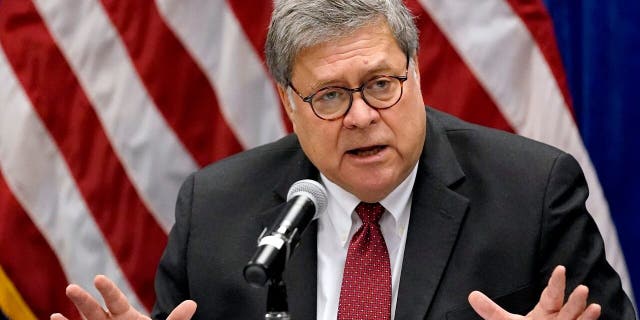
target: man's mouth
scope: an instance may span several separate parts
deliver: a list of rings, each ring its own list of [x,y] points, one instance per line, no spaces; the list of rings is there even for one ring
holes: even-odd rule
[[[387,147],[383,145],[373,145],[375,146],[371,146],[362,148],[352,149],[346,152],[349,154],[361,157],[371,156],[376,154],[383,150],[383,149]]]

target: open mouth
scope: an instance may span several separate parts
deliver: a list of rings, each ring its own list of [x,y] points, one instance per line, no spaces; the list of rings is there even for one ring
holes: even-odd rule
[[[386,146],[380,145],[375,145],[373,146],[372,146],[361,148],[354,149],[347,151],[347,153],[353,155],[361,157],[364,157],[374,155],[386,148]]]

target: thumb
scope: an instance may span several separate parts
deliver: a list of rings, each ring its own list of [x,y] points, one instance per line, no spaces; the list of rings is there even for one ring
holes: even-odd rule
[[[196,310],[197,305],[194,301],[190,300],[185,300],[174,309],[167,318],[167,320],[189,320],[194,314]]]
[[[499,306],[484,294],[478,291],[473,291],[468,297],[469,302],[476,313],[486,320],[509,320],[518,319],[516,316],[506,311]]]

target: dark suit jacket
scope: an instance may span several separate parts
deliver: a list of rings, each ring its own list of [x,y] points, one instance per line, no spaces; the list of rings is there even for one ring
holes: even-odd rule
[[[396,319],[479,319],[468,305],[467,296],[472,290],[481,290],[510,312],[525,313],[533,308],[554,267],[559,264],[567,266],[568,292],[581,283],[590,287],[590,300],[602,304],[603,319],[635,319],[634,311],[620,284],[619,278],[606,261],[601,237],[584,204],[588,193],[585,181],[577,162],[569,155],[554,148],[517,136],[469,124],[446,114],[429,109],[427,135],[413,191],[412,209],[400,282]],[[251,288],[243,279],[242,270],[255,250],[258,235],[280,213],[290,184],[304,178],[319,179],[319,173],[303,153],[295,135],[289,135],[279,141],[241,153],[199,171],[188,178],[180,191],[176,211],[176,221],[157,272],[156,283],[157,302],[152,313],[155,318],[164,318],[181,300],[192,299],[198,303],[197,319],[265,319],[266,289]],[[292,319],[316,319],[316,242],[317,228],[315,221],[306,231],[285,272]]]

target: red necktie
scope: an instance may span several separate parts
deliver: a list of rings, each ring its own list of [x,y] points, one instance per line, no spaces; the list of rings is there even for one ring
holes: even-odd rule
[[[389,255],[378,222],[385,210],[383,206],[378,203],[366,203],[362,202],[354,209],[361,219],[363,224],[354,235],[350,243],[345,264],[339,303],[338,320],[389,320],[391,315],[391,275]]]

